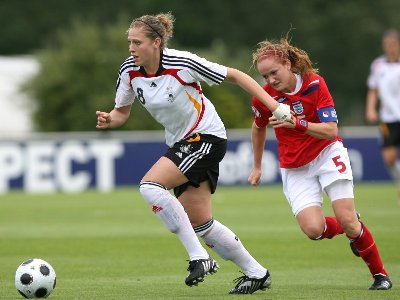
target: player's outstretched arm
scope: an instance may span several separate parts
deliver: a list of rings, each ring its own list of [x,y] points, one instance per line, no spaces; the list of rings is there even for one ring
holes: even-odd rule
[[[238,85],[250,94],[257,97],[262,103],[268,107],[268,108],[278,120],[292,122],[292,117],[289,105],[279,103],[272,98],[255,80],[248,75],[239,70],[232,68],[228,68],[226,80],[230,82],[234,83]]]
[[[114,108],[110,113],[100,111],[96,111],[97,119],[97,123],[96,128],[99,129],[103,129],[114,128],[118,127],[122,125],[126,122],[129,117],[131,108],[131,105],[122,107],[118,108]]]

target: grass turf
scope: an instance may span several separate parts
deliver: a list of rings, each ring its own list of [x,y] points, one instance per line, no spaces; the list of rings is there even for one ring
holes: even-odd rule
[[[240,275],[238,267],[214,255],[222,268],[197,287],[187,287],[184,283],[187,265],[187,255],[177,238],[166,230],[150,210],[135,188],[127,188],[104,194],[92,191],[74,195],[59,194],[49,195],[30,195],[15,191],[0,197],[0,299],[23,299],[14,288],[14,276],[17,266],[26,259],[35,257],[45,259],[53,265],[57,274],[57,286],[50,298],[59,299],[241,299],[246,296],[226,295],[233,286],[232,280]],[[389,291],[367,291],[372,280],[362,260],[352,255],[345,236],[318,242],[310,241],[299,229],[279,186],[247,187],[219,187],[214,197],[214,217],[234,231],[255,258],[270,270],[273,280],[272,289],[255,293],[251,297],[257,299],[400,299],[400,208],[397,203],[395,188],[389,184],[360,184],[355,187],[357,209],[374,236],[386,267],[395,286]],[[331,214],[329,202],[325,200],[324,209],[327,214]]]

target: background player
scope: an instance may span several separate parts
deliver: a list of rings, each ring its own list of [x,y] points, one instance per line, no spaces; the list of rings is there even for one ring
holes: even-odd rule
[[[377,58],[372,62],[369,76],[367,81],[368,89],[366,101],[366,120],[371,123],[376,123],[380,121],[380,127],[382,138],[382,155],[384,162],[391,174],[394,181],[396,182],[398,190],[398,202],[400,205],[400,164],[398,161],[398,148],[400,145],[400,37],[398,32],[394,30],[388,30],[383,34],[382,41],[383,55]],[[379,116],[377,111],[379,101]]]
[[[264,91],[254,79],[238,70],[210,62],[191,53],[167,48],[167,43],[173,32],[174,17],[170,13],[153,16],[147,15],[133,20],[128,31],[128,43],[131,56],[124,61],[119,70],[114,109],[109,113],[97,111],[97,128],[101,129],[114,128],[122,125],[128,120],[134,99],[138,100],[165,129],[166,143],[170,148],[151,168],[140,182],[140,192],[155,213],[170,231],[176,234],[185,248],[190,258],[188,273],[185,283],[190,286],[199,284],[206,275],[216,272],[218,268],[217,262],[210,257],[197,238],[196,233],[208,245],[224,259],[233,261],[243,270],[244,276],[239,277],[236,285],[229,293],[249,294],[270,287],[271,281],[269,272],[252,257],[232,231],[213,218],[211,206],[211,194],[215,192],[219,173],[219,164],[226,152],[227,139],[225,128],[213,105],[202,92],[200,82],[203,81],[210,85],[219,84],[225,80],[237,84],[249,93],[258,97],[272,110],[278,119],[291,120],[290,109],[287,105],[279,105]],[[175,197],[168,192],[173,188]]]
[[[350,240],[353,252],[365,261],[374,279],[369,289],[374,290],[380,289],[385,290],[391,288],[392,284],[381,260],[375,241],[366,226],[358,220],[354,202],[352,172],[347,151],[338,135],[337,118],[334,103],[323,77],[317,74],[306,52],[291,45],[287,36],[278,42],[270,41],[261,42],[258,48],[253,54],[253,61],[259,72],[266,82],[264,89],[278,102],[290,105],[294,114],[292,123],[279,121],[270,112],[255,96],[252,100],[254,119],[252,130],[252,138],[254,153],[254,166],[249,178],[250,185],[258,185],[261,179],[262,161],[266,138],[266,125],[271,124],[275,130],[278,143],[278,149],[284,192],[299,225],[303,232],[312,240],[330,239],[339,234],[345,233]],[[322,192],[328,194],[335,216],[324,217],[322,209]]]

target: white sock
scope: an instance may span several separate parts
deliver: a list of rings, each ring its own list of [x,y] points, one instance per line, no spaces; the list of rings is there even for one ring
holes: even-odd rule
[[[201,244],[196,234],[193,229],[187,214],[180,202],[161,185],[153,182],[143,182],[140,186],[140,191],[145,200],[151,205],[153,211],[161,220],[170,231],[176,234],[185,248],[189,256],[190,260],[205,259],[209,257],[209,256],[206,250]]]
[[[252,278],[263,278],[266,274],[266,269],[255,260],[245,248],[238,237],[227,227],[215,220],[210,220],[209,222],[201,226],[195,228],[196,233],[203,238],[204,242],[221,257],[226,260],[230,260],[240,267],[246,275]]]

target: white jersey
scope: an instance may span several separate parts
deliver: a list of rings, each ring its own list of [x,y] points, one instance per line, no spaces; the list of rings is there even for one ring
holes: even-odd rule
[[[380,118],[383,123],[400,122],[400,61],[393,63],[388,62],[385,56],[380,56],[372,62],[367,84],[370,89],[377,89],[380,102]]]
[[[159,69],[154,76],[146,74],[144,68],[136,65],[132,57],[127,58],[120,68],[116,89],[115,108],[131,105],[137,99],[146,108],[156,121],[163,125],[165,129],[166,144],[170,146],[194,133],[210,134],[227,139],[224,125],[210,100],[206,98],[202,91],[200,80],[210,85],[219,84],[227,77],[227,67],[210,62],[191,53],[172,49],[164,49],[161,54]]]

